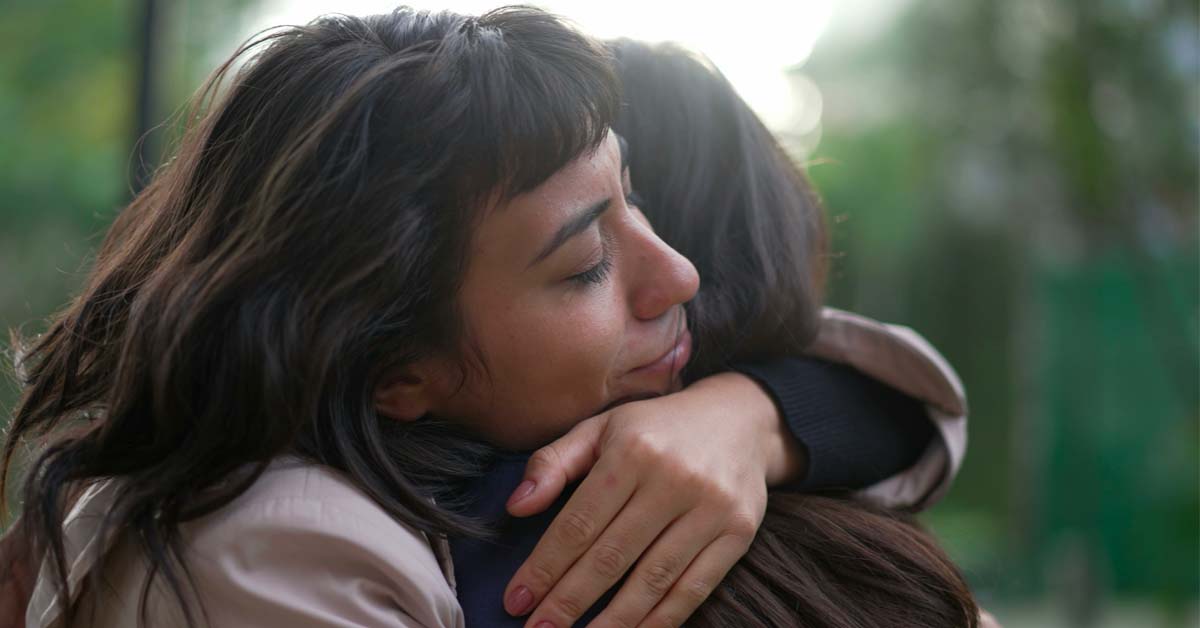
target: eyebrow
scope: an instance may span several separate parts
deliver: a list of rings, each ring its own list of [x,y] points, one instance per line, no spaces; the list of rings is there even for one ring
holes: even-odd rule
[[[597,202],[585,209],[558,229],[556,233],[527,266],[527,268],[534,266],[551,255],[568,240],[590,227],[610,206],[612,199],[608,198]],[[618,142],[620,154],[620,171],[622,176],[628,167],[629,151],[627,142],[621,135],[615,134]]]
[[[560,227],[548,243],[529,264],[527,268],[535,265],[549,256],[571,238],[590,227],[610,206],[612,199],[606,198],[591,205]]]

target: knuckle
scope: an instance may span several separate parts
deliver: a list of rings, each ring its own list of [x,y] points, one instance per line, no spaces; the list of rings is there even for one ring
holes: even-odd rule
[[[684,584],[680,589],[680,593],[689,608],[697,608],[706,601],[713,591],[714,587],[708,580],[702,579],[694,579]]]
[[[734,515],[726,525],[725,536],[731,537],[747,546],[752,542],[756,535],[758,530],[759,524],[758,518],[746,513],[740,513]]]
[[[606,579],[614,580],[620,577],[626,570],[628,563],[624,552],[618,546],[607,544],[599,546],[595,549],[592,562],[597,573]]]
[[[534,562],[529,564],[527,569],[528,579],[527,585],[532,592],[543,592],[549,589],[557,580],[556,575],[544,564],[540,562]]]
[[[625,444],[627,451],[635,457],[643,460],[652,462],[660,460],[666,456],[668,450],[659,441],[651,435],[643,432],[638,432],[628,438]]]
[[[646,567],[641,576],[642,582],[651,595],[662,598],[675,582],[677,561],[670,559],[665,559],[652,562]]]
[[[581,616],[586,610],[580,598],[573,594],[567,593],[557,593],[548,601],[553,612],[571,621]]]
[[[711,478],[691,460],[678,457],[678,453],[662,461],[663,469],[671,473],[683,486],[700,490],[709,490],[713,488]]]
[[[570,512],[565,514],[556,529],[558,538],[570,546],[575,547],[587,545],[591,540],[595,531],[595,525],[590,517],[577,512]]]
[[[548,446],[537,450],[531,455],[527,465],[532,468],[545,469],[550,469],[556,466],[559,460],[559,457],[556,450]]]
[[[725,529],[740,529],[745,523],[741,521],[742,517],[739,513],[743,505],[735,499],[722,496],[715,496],[711,498],[713,506],[717,512],[721,513],[725,521]]]
[[[709,488],[709,492],[715,502],[721,506],[731,511],[738,507],[743,499],[743,493],[737,490],[724,486],[714,486]]]

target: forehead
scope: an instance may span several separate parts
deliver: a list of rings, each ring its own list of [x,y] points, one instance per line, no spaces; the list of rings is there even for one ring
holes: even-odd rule
[[[536,188],[499,204],[485,213],[474,233],[472,258],[478,260],[484,256],[492,263],[519,261],[523,268],[529,257],[569,218],[595,202],[611,197],[621,186],[620,149],[616,135],[610,131],[605,139],[595,150],[583,154],[565,166]]]

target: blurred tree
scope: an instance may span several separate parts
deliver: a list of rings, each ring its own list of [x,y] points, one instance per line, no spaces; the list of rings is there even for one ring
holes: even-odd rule
[[[5,150],[0,151],[0,329],[37,333],[46,316],[61,305],[78,284],[83,261],[110,219],[129,198],[138,160],[134,157],[139,115],[157,125],[183,102],[220,57],[211,52],[217,42],[231,50],[236,43],[224,40],[250,3],[244,0],[186,1],[166,3],[146,21],[146,0],[21,0],[4,3],[0,23],[0,136]],[[143,108],[137,108],[142,27],[155,31],[160,55],[151,69]],[[0,378],[0,427],[7,419],[17,391],[8,367]],[[153,137],[145,156],[151,168],[161,157],[164,143]],[[0,346],[7,347],[7,332]]]
[[[957,488],[943,509],[984,525],[956,526],[953,514],[933,520],[980,587],[1032,591],[1048,581],[1042,569],[1079,538],[1098,586],[1189,601],[1197,595],[1196,437],[1200,406],[1197,325],[1197,117],[1200,45],[1195,3],[1146,0],[1012,0],[1001,4],[928,0],[908,2],[891,28],[870,41],[822,42],[804,72],[812,75],[824,93],[823,137],[810,172],[838,220],[832,302],[914,327],[926,334],[960,370],[972,400],[972,447]]]

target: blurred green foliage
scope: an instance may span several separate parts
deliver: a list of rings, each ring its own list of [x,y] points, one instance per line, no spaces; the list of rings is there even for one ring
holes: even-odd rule
[[[0,10],[0,197],[0,330],[20,329],[26,337],[44,328],[46,316],[63,305],[81,281],[88,253],[97,245],[106,225],[131,196],[131,184],[137,170],[133,147],[140,137],[134,111],[139,66],[139,32],[144,3],[133,0],[26,0],[5,3]],[[214,44],[230,49],[237,43],[222,39],[241,18],[247,2],[240,0],[191,1],[161,4],[155,23],[161,40],[154,66],[160,88],[152,118],[166,121],[216,63]],[[12,407],[17,390],[8,367],[0,382],[0,408]],[[152,155],[159,155],[165,142],[162,129],[145,135]]]
[[[1052,595],[1078,624],[1108,595],[1152,595],[1168,609],[1196,603],[1200,518],[1197,490],[1200,408],[1197,154],[1200,56],[1196,3],[1171,0],[1010,0],[1000,3],[911,0],[885,28],[867,38],[821,41],[812,60],[795,72],[812,77],[824,95],[823,135],[809,167],[833,217],[836,256],[829,300],[837,305],[917,328],[947,355],[967,383],[972,409],[970,454],[951,497],[927,517],[985,599]],[[131,191],[140,1],[10,0],[0,11],[0,327],[36,332],[77,285],[86,255]],[[227,39],[252,1],[172,2],[156,22],[164,41],[155,71],[160,79],[156,119],[166,119],[235,42]],[[12,405],[16,389],[5,377],[0,404]]]
[[[0,325],[6,330],[20,327],[33,332],[42,326],[39,321],[62,303],[77,281],[75,271],[92,243],[87,237],[101,230],[124,196],[125,166],[129,148],[133,75],[131,2],[118,6],[81,0],[45,3],[23,2],[5,4],[0,22],[0,150]],[[8,408],[16,394],[7,367],[0,400]]]
[[[1200,505],[1197,490],[1200,408],[1197,154],[1200,58],[1197,6],[1191,2],[1040,0],[980,3],[928,0],[909,3],[889,30],[867,41],[823,42],[803,69],[824,91],[824,132],[809,169],[836,221],[832,303],[917,328],[945,353],[964,378],[972,409],[970,453],[951,497],[927,517],[985,596],[1047,594],[1060,598],[1069,620],[1084,626],[1107,595],[1146,595],[1177,609],[1195,601],[1199,585]]]
[[[132,40],[131,22],[124,13],[107,4],[75,0],[52,8],[41,3],[27,2],[5,7],[4,19],[0,21],[0,46],[0,135],[4,136],[5,149],[0,155],[0,197],[3,201],[4,238],[18,238],[35,225],[58,222],[85,229],[102,225],[94,214],[99,207],[113,205],[120,198],[124,155],[128,152],[126,121],[132,98],[132,66],[127,50]]]

